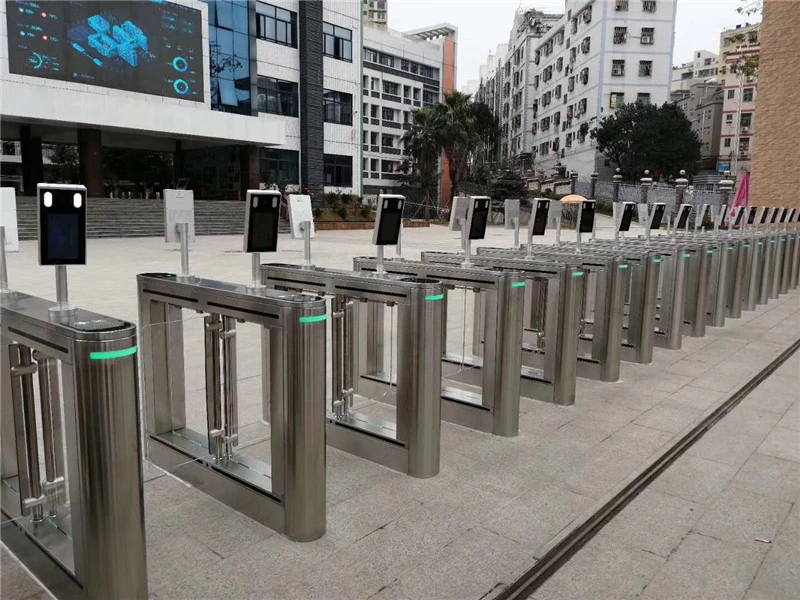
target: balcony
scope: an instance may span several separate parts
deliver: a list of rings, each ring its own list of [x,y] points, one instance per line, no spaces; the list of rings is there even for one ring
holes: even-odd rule
[[[402,154],[402,150],[397,148],[391,147],[383,147],[381,151],[385,154],[391,154],[398,155]]]
[[[402,103],[402,99],[398,96],[384,93],[382,96],[383,99],[386,100],[399,103]]]
[[[371,94],[372,97],[375,98],[380,98],[380,93],[375,91],[372,91]]]
[[[396,122],[383,120],[383,126],[386,127],[397,129],[401,129],[401,124]]]
[[[370,147],[370,151],[372,152],[376,152],[376,153],[380,152],[380,147],[377,145],[373,145]]]

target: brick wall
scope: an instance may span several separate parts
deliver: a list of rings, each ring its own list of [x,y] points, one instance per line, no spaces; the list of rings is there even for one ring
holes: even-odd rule
[[[766,0],[764,4],[761,50],[757,93],[756,116],[758,133],[754,141],[751,187],[751,204],[764,205],[800,207],[800,196],[797,182],[800,165],[795,148],[800,135],[800,97],[793,72],[800,63],[800,2],[793,0]]]

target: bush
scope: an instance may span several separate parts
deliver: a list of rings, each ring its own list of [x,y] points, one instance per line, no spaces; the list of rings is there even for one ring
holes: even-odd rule
[[[344,206],[340,206],[334,210],[334,213],[338,215],[342,220],[346,219],[348,215],[348,211],[347,210]]]
[[[369,220],[374,217],[374,213],[373,209],[368,206],[363,206],[360,210],[360,216],[365,220]]]
[[[315,220],[320,218],[322,214],[322,210],[319,208],[313,208],[312,211],[313,216]]]

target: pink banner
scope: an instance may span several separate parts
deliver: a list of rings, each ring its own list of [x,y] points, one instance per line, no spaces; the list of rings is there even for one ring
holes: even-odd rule
[[[749,194],[750,172],[744,172],[738,189],[734,203],[731,206],[726,221],[729,226],[734,217],[737,208],[741,206],[744,211],[749,205]]]

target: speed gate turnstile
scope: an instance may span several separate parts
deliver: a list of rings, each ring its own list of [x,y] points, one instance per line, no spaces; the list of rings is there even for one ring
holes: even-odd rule
[[[68,305],[66,265],[86,265],[86,190],[83,186],[38,184],[39,264],[56,266],[57,302],[0,288],[0,353],[2,454],[0,495],[2,540],[55,596],[62,598],[102,600],[110,598],[146,599],[148,595],[145,542],[142,460],[137,393],[137,348],[136,325]],[[6,282],[4,259],[1,279]]]
[[[142,353],[142,389],[146,411],[150,458],[154,463],[235,509],[299,542],[320,538],[325,532],[326,493],[324,402],[325,391],[325,302],[321,298],[229,284],[212,280],[155,273],[137,275]],[[263,420],[270,424],[270,465],[239,448],[236,334],[236,323],[253,323],[268,333],[269,344],[262,364],[263,392],[270,399]],[[206,431],[196,431],[186,426],[186,387],[182,308],[204,314]]]
[[[430,264],[402,259],[384,262],[386,273],[439,280],[443,286],[442,349],[442,420],[496,435],[509,437],[518,435],[520,395],[533,398],[533,390],[526,389],[529,379],[521,379],[522,310],[525,284],[520,273],[471,267]],[[447,324],[455,319],[448,319],[449,295],[456,289],[462,289],[483,297],[486,308],[483,326],[472,330],[471,352],[459,354],[447,350]],[[384,350],[383,318],[379,314],[384,308],[377,304],[374,318],[367,319],[368,349],[377,356],[383,356]],[[354,270],[373,272],[377,269],[377,258],[354,258]],[[381,378],[377,366],[382,360],[367,362],[365,375],[372,379]],[[467,384],[470,388],[459,387],[459,383]]]

